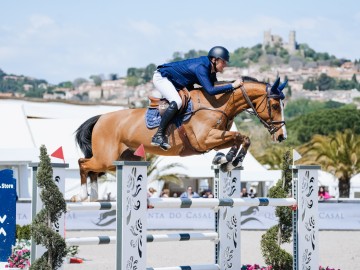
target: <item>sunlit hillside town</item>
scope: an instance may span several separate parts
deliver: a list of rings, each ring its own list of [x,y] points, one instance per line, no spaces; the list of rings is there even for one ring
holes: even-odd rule
[[[321,73],[337,79],[350,80],[355,74],[357,81],[360,81],[360,65],[356,65],[352,62],[345,62],[339,67],[331,67],[325,63],[305,63],[298,58],[295,54],[302,54],[297,45],[296,36],[295,31],[290,31],[287,43],[279,35],[272,35],[270,31],[265,31],[262,46],[264,48],[268,45],[273,47],[276,43],[288,51],[291,56],[288,65],[280,65],[275,58],[273,60],[270,55],[260,64],[254,64],[247,68],[227,67],[223,73],[218,75],[218,80],[234,80],[242,76],[248,76],[253,77],[261,81],[273,82],[278,75],[282,78],[288,77],[291,88],[291,96],[295,99],[300,97],[314,100],[323,101],[331,100],[347,104],[353,102],[355,98],[360,96],[360,89],[347,90],[307,91],[303,89],[303,84],[306,80],[319,77]],[[86,96],[86,100],[92,102],[99,102],[126,106],[141,107],[147,104],[147,96],[157,94],[151,81],[134,87],[127,86],[126,78],[118,78],[115,80],[107,80],[104,78],[98,86],[91,78],[73,89],[63,88],[57,88],[50,93],[44,93],[43,98],[51,100],[54,99],[77,101],[79,96]],[[24,84],[24,90],[27,91],[33,86]],[[7,76],[3,79],[16,79],[16,76]],[[47,88],[47,84],[43,84],[38,87],[45,89]],[[6,93],[2,96],[11,96],[11,94]]]

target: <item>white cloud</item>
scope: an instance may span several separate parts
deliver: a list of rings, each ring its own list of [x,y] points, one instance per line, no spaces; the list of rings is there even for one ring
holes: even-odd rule
[[[49,16],[41,15],[31,15],[29,19],[29,24],[28,26],[23,33],[24,37],[29,36],[40,33],[45,30],[47,30],[50,28],[54,28],[55,24],[55,23]]]
[[[161,32],[160,28],[153,24],[148,21],[142,20],[143,21],[137,20],[135,21],[130,21],[129,24],[130,29],[134,30],[139,33],[145,36],[158,36],[162,33]]]

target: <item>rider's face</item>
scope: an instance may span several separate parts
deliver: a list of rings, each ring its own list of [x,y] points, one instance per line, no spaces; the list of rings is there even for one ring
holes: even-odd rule
[[[218,72],[223,72],[224,68],[227,66],[227,62],[222,59],[218,58],[220,59],[216,59],[215,66],[216,64],[216,68]]]

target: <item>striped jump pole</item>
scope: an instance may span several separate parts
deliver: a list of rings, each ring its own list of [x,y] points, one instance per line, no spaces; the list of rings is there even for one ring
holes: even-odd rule
[[[160,234],[148,234],[146,238],[146,242],[165,242],[186,241],[197,241],[208,240],[216,242],[218,241],[218,234],[215,232],[211,232],[207,233],[182,233]],[[70,245],[95,245],[112,244],[116,244],[116,236],[94,236],[92,237],[81,237],[67,238],[66,243]]]
[[[210,264],[206,265],[199,265],[185,266],[167,267],[160,267],[156,268],[150,267],[146,268],[146,270],[220,270],[219,266],[215,264]]]
[[[105,211],[111,210],[115,210],[117,205],[117,203],[115,202],[76,202],[72,203],[68,203],[66,204],[67,208],[67,211],[80,211],[99,210],[107,210]]]
[[[69,245],[73,245],[77,246],[82,245],[98,245],[111,244],[115,244],[116,242],[116,236],[96,236],[92,237],[81,237],[69,238],[65,239],[66,243]]]
[[[219,207],[229,207],[252,206],[293,206],[297,204],[296,200],[293,198],[224,198],[220,199],[214,198],[197,198],[193,199],[183,198],[148,198],[148,204],[154,208],[211,208],[216,209]]]

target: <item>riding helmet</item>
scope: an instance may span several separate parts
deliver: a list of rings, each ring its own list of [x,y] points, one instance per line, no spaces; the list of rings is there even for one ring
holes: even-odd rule
[[[228,62],[229,62],[230,58],[229,51],[225,48],[221,46],[216,46],[212,48],[211,48],[208,54],[208,57],[220,58],[225,61]]]

